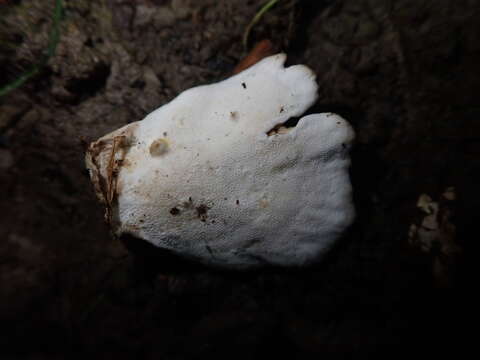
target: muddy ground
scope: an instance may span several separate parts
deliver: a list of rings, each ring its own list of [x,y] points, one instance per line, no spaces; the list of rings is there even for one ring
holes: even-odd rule
[[[266,37],[289,55],[289,63],[305,63],[317,73],[321,93],[315,109],[338,112],[351,122],[357,133],[352,173],[358,219],[348,233],[323,264],[304,270],[269,269],[247,273],[225,272],[203,268],[191,268],[175,262],[168,267],[140,246],[122,243],[110,236],[84,167],[84,140],[90,141],[118,127],[137,120],[191,86],[213,82],[227,77],[245,54],[241,37],[263,0],[80,0],[65,1],[60,43],[46,67],[27,84],[0,99],[0,354],[2,359],[189,359],[212,358],[247,359],[285,356],[298,359],[310,359],[332,353],[366,355],[385,350],[387,354],[454,351],[461,355],[474,338],[467,329],[472,313],[473,259],[479,201],[480,165],[480,106],[478,101],[480,52],[479,2],[472,0],[357,0],[279,1],[252,30],[249,46]],[[1,1],[0,85],[10,83],[39,58],[47,44],[53,6],[45,1]],[[416,205],[420,194],[428,194],[441,208],[439,233],[431,246],[422,246],[422,239],[409,238],[409,228],[426,216]]]

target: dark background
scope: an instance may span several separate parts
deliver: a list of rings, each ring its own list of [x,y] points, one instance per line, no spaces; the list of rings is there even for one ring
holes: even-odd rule
[[[357,134],[352,173],[358,219],[324,263],[308,269],[269,269],[243,273],[214,270],[156,258],[150,250],[111,238],[84,167],[84,141],[90,142],[118,127],[141,118],[186,88],[227,78],[245,54],[241,41],[245,28],[264,2],[260,0],[78,0],[64,2],[61,38],[54,55],[40,73],[20,88],[0,98],[0,359],[189,359],[212,358],[246,359],[284,356],[297,359],[318,358],[325,355],[371,355],[383,351],[390,357],[402,354],[442,354],[453,350],[457,357],[475,345],[475,330],[471,330],[476,280],[473,275],[473,246],[478,239],[476,217],[479,211],[480,156],[480,74],[480,2],[473,0],[358,0],[279,1],[251,31],[249,47],[265,37],[288,55],[289,64],[304,63],[316,71],[320,88],[316,110],[337,112],[351,122]],[[0,86],[16,79],[44,53],[52,23],[53,1],[1,0],[0,5]],[[448,223],[456,227],[426,251],[408,241],[409,227],[425,216],[415,205],[423,192],[440,202]],[[454,187],[458,198],[448,202],[440,195],[449,187]],[[441,247],[446,240],[453,251]]]

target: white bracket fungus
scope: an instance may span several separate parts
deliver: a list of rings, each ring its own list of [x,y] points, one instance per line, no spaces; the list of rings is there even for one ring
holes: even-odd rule
[[[321,258],[352,222],[354,215],[348,171],[350,160],[348,155],[354,132],[347,122],[333,113],[313,114],[302,117],[294,127],[286,127],[287,120],[301,116],[317,100],[317,86],[314,73],[306,66],[298,65],[284,68],[285,54],[279,54],[264,59],[241,73],[218,83],[189,89],[167,104],[154,111],[141,121],[130,124],[103,137],[90,145],[86,155],[86,161],[97,195],[106,207],[106,216],[116,235],[129,234],[188,258],[209,264],[237,268],[253,267],[265,264],[288,265],[306,265]]]

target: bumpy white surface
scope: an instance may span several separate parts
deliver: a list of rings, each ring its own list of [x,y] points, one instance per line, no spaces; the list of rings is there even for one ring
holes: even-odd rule
[[[317,99],[317,86],[313,72],[305,66],[299,65],[284,68],[285,54],[280,54],[265,59],[240,74],[215,84],[193,88],[184,92],[172,101],[156,110],[139,122],[131,124],[97,141],[107,143],[120,134],[127,134],[128,146],[117,174],[116,197],[112,203],[113,225],[117,234],[128,233],[158,246],[204,263],[239,268],[266,264],[289,265],[305,265],[317,260],[326,252],[354,218],[348,169],[350,162],[348,153],[354,134],[348,123],[337,115],[329,113],[308,115],[300,119],[296,127],[267,136],[269,130],[291,118],[302,115]],[[91,154],[98,164],[100,176],[104,176],[112,146],[107,146],[98,154]]]

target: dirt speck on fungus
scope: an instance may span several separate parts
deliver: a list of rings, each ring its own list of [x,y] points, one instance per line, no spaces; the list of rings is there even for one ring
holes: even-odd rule
[[[175,216],[180,214],[182,212],[176,207],[172,207],[174,208],[171,208],[169,212],[170,212],[170,214]]]
[[[169,147],[168,142],[166,139],[160,138],[162,139],[157,139],[152,142],[149,148],[149,153],[150,151],[151,156],[155,157],[160,156],[166,153],[167,152]]]
[[[206,205],[205,204],[201,204],[195,208],[198,217],[201,221],[205,222],[208,217],[207,215],[210,208]]]

